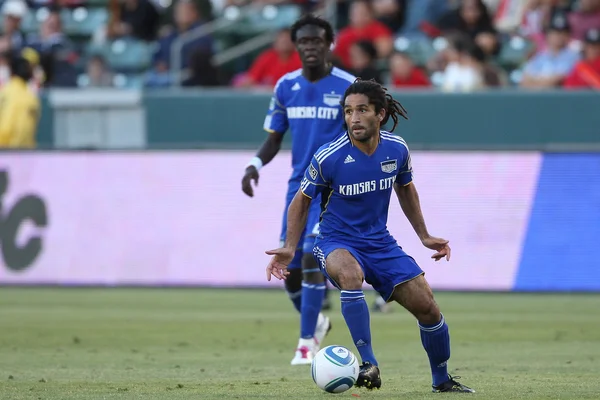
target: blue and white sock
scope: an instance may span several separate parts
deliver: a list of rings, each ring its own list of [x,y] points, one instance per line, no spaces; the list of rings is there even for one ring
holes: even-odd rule
[[[419,323],[420,333],[422,344],[427,353],[429,360],[432,373],[433,386],[437,386],[448,381],[447,362],[450,357],[450,340],[448,327],[442,314],[440,322],[432,325],[428,325]]]
[[[287,291],[289,297],[297,311],[300,312],[301,308],[302,290],[299,290],[295,292],[291,292]]]
[[[371,341],[370,320],[369,308],[365,300],[364,294],[362,290],[341,290],[340,298],[341,300],[341,311],[344,317],[352,338],[363,362],[368,362],[374,365],[378,365],[377,361],[373,353]]]
[[[300,337],[303,339],[308,339],[314,336],[319,314],[321,312],[325,291],[325,283],[311,284],[303,282],[302,285],[301,306]]]

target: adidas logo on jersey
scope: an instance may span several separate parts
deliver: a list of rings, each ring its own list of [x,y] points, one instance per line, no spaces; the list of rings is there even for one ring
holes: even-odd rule
[[[345,158],[344,164],[351,163],[351,162],[355,162],[355,161],[350,155],[346,155],[348,156]]]
[[[292,86],[291,90],[293,91],[297,91],[301,89],[301,88],[298,82],[297,82]]]

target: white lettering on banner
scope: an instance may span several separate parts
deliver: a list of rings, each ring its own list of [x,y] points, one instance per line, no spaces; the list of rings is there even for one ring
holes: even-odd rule
[[[337,118],[339,113],[339,108],[324,107],[306,106],[300,106],[296,107],[287,107],[287,115],[289,119],[311,119],[315,118],[320,119],[333,120]]]

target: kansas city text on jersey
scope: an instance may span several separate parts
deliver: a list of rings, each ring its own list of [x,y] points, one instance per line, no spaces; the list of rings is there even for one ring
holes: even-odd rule
[[[330,107],[302,106],[295,107],[288,107],[286,110],[288,119],[315,119],[313,118],[331,120],[337,119],[340,111],[339,107],[334,108]]]
[[[338,191],[340,195],[349,196],[358,195],[379,190],[386,190],[390,189],[396,180],[396,176],[388,177],[389,178],[380,179],[378,183],[376,180],[365,181],[353,184],[339,185]]]

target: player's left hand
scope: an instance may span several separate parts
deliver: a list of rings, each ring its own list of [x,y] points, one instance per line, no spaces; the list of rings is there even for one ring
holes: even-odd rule
[[[436,250],[436,253],[431,256],[435,261],[439,261],[441,259],[445,257],[449,262],[451,254],[451,250],[448,244],[449,241],[445,239],[430,236],[422,240],[422,244],[429,249]]]
[[[267,280],[270,281],[271,280],[271,276],[275,276],[278,280],[285,280],[289,272],[287,268],[293,259],[295,252],[294,250],[285,247],[266,251],[266,254],[273,256],[266,269],[267,276]]]

